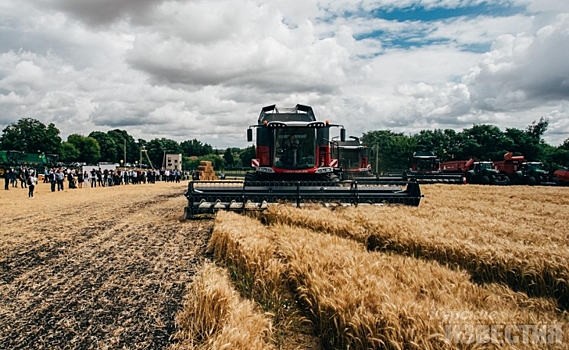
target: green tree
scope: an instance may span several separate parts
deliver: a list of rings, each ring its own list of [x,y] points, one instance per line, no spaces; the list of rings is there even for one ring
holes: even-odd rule
[[[433,130],[423,130],[413,137],[417,145],[416,151],[433,152],[443,161],[454,159],[459,149],[459,142],[456,131],[449,129],[444,130],[439,129]]]
[[[251,146],[246,148],[239,153],[239,157],[241,161],[242,167],[246,168],[250,168],[251,166],[251,160],[256,158],[256,153],[255,146]]]
[[[148,155],[152,162],[155,168],[162,168],[164,165],[164,158],[165,154],[176,154],[183,153],[182,149],[178,143],[174,140],[163,138],[158,139],[153,139],[146,143],[145,147],[147,150]]]
[[[12,150],[21,151],[27,153],[59,153],[59,149],[61,142],[60,132],[52,122],[47,126],[35,119],[29,118],[22,118],[17,122],[9,125],[3,129],[0,139],[0,143],[3,150]]]
[[[96,140],[100,147],[100,161],[105,162],[109,162],[118,163],[119,159],[119,155],[118,151],[119,147],[117,147],[116,140],[107,133],[99,131],[93,131],[87,136]],[[121,151],[121,158],[123,153]]]
[[[200,141],[196,139],[191,140],[187,140],[180,143],[182,149],[182,153],[187,156],[202,156],[213,153],[213,149],[211,145],[207,144],[208,143],[204,144]]]
[[[224,153],[223,158],[228,168],[232,168],[234,166],[235,160],[231,148],[227,148],[225,152]]]
[[[61,144],[60,151],[60,160],[66,163],[75,162],[79,160],[80,152],[75,146],[73,143],[68,142],[64,142]]]
[[[134,164],[133,163],[140,158],[140,147],[131,135],[129,135],[127,131],[118,129],[114,129],[107,132],[108,135],[114,140],[115,144],[115,150],[118,159],[113,161],[118,162],[122,159],[125,164],[128,163]]]
[[[395,133],[390,130],[377,130],[362,134],[362,141],[370,150],[370,160],[374,171],[383,172],[394,170],[408,169],[410,157],[417,147],[417,142],[415,138],[401,133]]]
[[[80,153],[78,161],[87,163],[88,164],[95,164],[99,161],[100,157],[100,146],[94,138],[90,137],[86,137],[82,135],[77,134],[73,134],[68,136],[67,142],[73,145]]]
[[[482,160],[486,160],[490,159],[495,160],[503,159],[503,155],[512,148],[512,140],[505,135],[498,127],[492,125],[482,124],[477,124],[470,128],[464,130],[457,135],[458,139],[457,159],[466,159],[473,158]]]

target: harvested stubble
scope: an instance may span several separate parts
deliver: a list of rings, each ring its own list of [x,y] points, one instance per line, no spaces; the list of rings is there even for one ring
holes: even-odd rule
[[[369,250],[393,251],[400,254],[437,261],[448,266],[467,270],[477,282],[494,282],[506,284],[515,291],[522,291],[531,296],[555,298],[561,307],[566,309],[569,305],[569,250],[566,244],[566,233],[543,236],[543,240],[536,239],[534,232],[529,228],[519,231],[511,224],[503,221],[501,216],[493,217],[490,211],[483,217],[472,219],[476,214],[475,209],[469,212],[457,211],[451,207],[433,208],[371,207],[348,208],[336,211],[335,215],[331,215],[328,209],[303,210],[281,206],[271,208],[262,216],[265,221],[271,223],[279,223],[302,227],[352,239],[366,245]]]
[[[190,285],[183,308],[176,318],[179,330],[173,337],[180,342],[169,349],[214,349],[259,350],[275,349],[271,339],[272,330],[270,318],[256,310],[256,306],[253,302],[241,298],[233,288],[226,270],[218,267],[211,263],[206,263]]]
[[[41,183],[36,186],[37,193],[34,200],[27,198],[27,189],[12,188],[0,194],[0,228],[0,349],[161,349],[167,346],[175,328],[174,319],[181,305],[184,288],[203,261],[206,244],[211,234],[212,223],[203,221],[181,221],[183,207],[188,201],[182,194],[185,189],[183,184],[161,182],[152,185],[118,186],[88,189],[70,189],[52,193],[48,184]]]
[[[323,341],[325,348],[356,349],[447,349],[466,348],[472,345],[453,343],[447,336],[445,325],[534,324],[559,324],[554,303],[543,299],[532,299],[499,285],[479,286],[470,282],[467,273],[451,270],[435,263],[398,255],[392,256],[377,252],[369,252],[360,244],[352,240],[321,234],[308,230],[279,225],[265,229],[252,220],[229,213],[220,213],[216,222],[216,232],[211,239],[221,239],[214,248],[226,251],[219,256],[231,257],[232,261],[242,264],[241,270],[256,270],[256,264],[248,260],[248,256],[236,257],[244,251],[240,248],[243,238],[250,242],[258,240],[257,252],[265,251],[278,258],[295,295],[311,316],[316,331]],[[510,348],[511,344],[491,344],[492,348]],[[550,348],[563,348],[558,343]],[[524,348],[525,344],[519,344],[518,348]],[[284,278],[275,274],[273,278]],[[224,245],[233,247],[225,250]]]

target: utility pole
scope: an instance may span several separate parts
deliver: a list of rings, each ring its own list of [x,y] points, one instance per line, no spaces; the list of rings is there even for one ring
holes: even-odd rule
[[[123,149],[124,153],[124,158],[123,158],[124,160],[125,166],[127,162],[126,155],[126,137],[124,140],[124,145]]]

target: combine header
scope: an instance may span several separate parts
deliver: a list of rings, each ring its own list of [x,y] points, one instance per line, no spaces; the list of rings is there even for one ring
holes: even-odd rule
[[[311,203],[322,204],[326,206],[374,204],[398,204],[418,206],[422,197],[418,183],[411,181],[405,187],[357,181],[343,182],[338,175],[338,160],[332,157],[331,146],[330,129],[336,127],[340,128],[340,140],[345,143],[345,129],[340,125],[317,121],[311,107],[298,104],[292,109],[278,110],[275,105],[264,107],[261,112],[256,125],[251,125],[247,131],[247,138],[250,143],[253,139],[253,129],[256,129],[256,158],[251,161],[255,171],[247,174],[244,181],[190,181],[187,193],[188,205],[185,209],[185,217],[189,219],[199,214],[214,213],[219,210],[232,210],[236,211],[263,210],[272,204],[293,203],[298,207]]]

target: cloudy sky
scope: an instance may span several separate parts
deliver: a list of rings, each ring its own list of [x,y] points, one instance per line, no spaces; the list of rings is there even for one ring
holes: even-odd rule
[[[250,0],[167,1],[153,0],[1,0],[0,5],[0,129],[26,116],[46,123],[54,122],[65,140],[70,133],[87,134],[94,130],[124,129],[136,138],[152,139],[164,137],[181,141],[196,138],[220,148],[247,146],[245,129],[255,122],[262,107],[273,104],[289,108],[299,103],[313,106],[319,119],[345,124],[349,135],[360,135],[368,130],[385,129],[412,134],[422,129],[445,128],[460,129],[481,123],[522,128],[543,116],[551,122],[545,139],[555,146],[569,137],[569,0],[274,0],[270,1]]]

